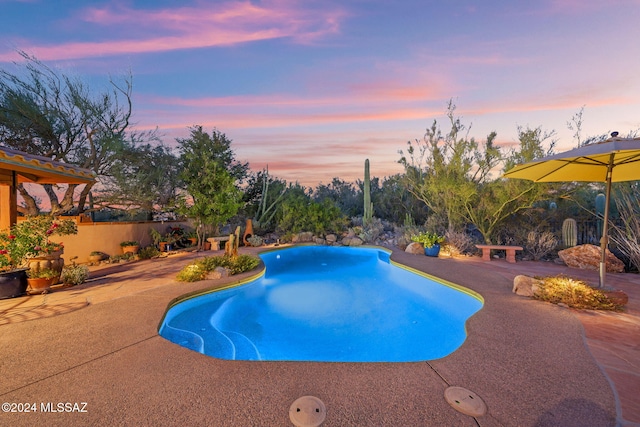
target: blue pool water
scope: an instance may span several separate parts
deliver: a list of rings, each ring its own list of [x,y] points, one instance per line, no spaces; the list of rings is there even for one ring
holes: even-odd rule
[[[441,283],[391,263],[388,251],[372,248],[302,246],[268,252],[260,255],[266,267],[265,274],[243,285],[209,293],[180,302],[168,310],[160,328],[160,335],[175,343],[210,356],[223,359],[250,360],[359,362],[406,362],[438,359],[455,351],[466,339],[465,321],[483,307],[482,298],[471,291],[454,285]]]

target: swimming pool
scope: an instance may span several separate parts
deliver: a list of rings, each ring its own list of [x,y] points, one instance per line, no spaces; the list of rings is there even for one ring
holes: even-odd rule
[[[160,325],[160,335],[177,344],[216,358],[242,360],[363,362],[406,362],[432,360],[444,357],[459,348],[466,338],[465,321],[482,308],[483,300],[481,296],[465,288],[441,281],[391,262],[389,252],[379,248],[361,248],[314,246],[301,246],[266,252],[260,255],[266,267],[264,274],[247,283],[187,299],[171,307]]]

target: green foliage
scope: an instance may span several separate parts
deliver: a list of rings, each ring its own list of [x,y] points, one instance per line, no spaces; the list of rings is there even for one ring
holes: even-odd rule
[[[209,272],[213,271],[217,267],[227,267],[232,275],[239,274],[256,268],[260,262],[258,258],[248,255],[242,255],[234,256],[221,256],[205,257],[194,262],[186,266],[177,274],[177,281],[189,282],[203,280]]]
[[[526,180],[497,178],[499,179],[485,182],[478,185],[475,192],[465,205],[466,218],[478,228],[487,243],[494,241],[496,234],[496,230],[517,213],[534,207],[538,202],[549,198],[553,185],[549,184],[536,183]],[[519,136],[520,146],[518,150],[513,150],[505,160],[505,170],[518,163],[530,161],[541,155],[546,154],[543,148],[545,140],[552,137],[553,133],[545,134],[539,129],[525,129],[519,128]]]
[[[321,235],[333,232],[338,232],[344,229],[347,223],[347,219],[337,206],[329,199],[325,199],[319,203],[314,201],[305,193],[303,187],[290,190],[282,204],[282,217],[278,225],[278,230],[296,233],[304,231],[310,231],[317,235]]]
[[[427,231],[425,232],[421,232],[418,234],[411,237],[411,241],[420,243],[426,248],[430,248],[437,244],[444,243],[445,237],[432,232]]]
[[[46,269],[42,269],[36,270],[31,269],[27,271],[27,277],[32,278],[38,278],[51,279],[59,277],[60,273],[57,271],[50,269],[44,268]]]
[[[138,146],[132,144],[128,144],[120,150],[119,154],[110,167],[108,176],[104,177],[101,182],[104,188],[95,196],[95,203],[122,207],[129,213],[161,211],[175,208],[178,190],[181,184],[179,177],[179,161],[172,149],[161,144],[157,145],[146,144]]]
[[[350,217],[361,215],[363,203],[362,198],[357,191],[356,187],[353,183],[349,183],[335,176],[329,184],[320,184],[313,190],[313,200],[321,204],[326,199],[331,200],[341,211],[345,216]],[[375,179],[373,179],[371,183],[373,188]]]
[[[124,241],[120,243],[121,248],[122,247],[133,246],[139,246],[139,242],[135,241]]]
[[[563,303],[570,307],[580,309],[607,310],[621,311],[622,307],[614,302],[604,293],[600,290],[591,287],[582,281],[561,276],[543,278],[538,290],[534,295],[534,298],[556,304]]]
[[[157,247],[153,246],[148,246],[141,249],[138,254],[138,257],[142,260],[154,258],[160,255],[160,253],[161,253]]]
[[[210,137],[201,127],[193,127],[191,131],[191,139],[179,139],[181,153],[182,175],[190,200],[182,199],[180,203],[180,211],[190,217],[194,219],[200,246],[205,238],[204,234],[200,234],[206,225],[212,226],[215,234],[219,226],[235,215],[242,205],[242,193],[236,185],[236,180],[241,179],[245,176],[248,165],[235,162],[233,153],[230,147],[231,142],[222,134],[215,129]]]
[[[287,190],[287,185],[285,181],[280,179],[275,178],[269,175],[268,167],[254,175],[249,178],[243,198],[246,204],[245,210],[248,217],[252,217],[255,228],[264,231],[273,231],[278,220],[277,216],[280,212],[281,201],[284,197]]]
[[[72,265],[64,267],[61,274],[60,279],[64,284],[73,285],[79,285],[83,283],[88,279],[89,275],[89,270],[87,266],[83,265],[78,265],[74,264]]]

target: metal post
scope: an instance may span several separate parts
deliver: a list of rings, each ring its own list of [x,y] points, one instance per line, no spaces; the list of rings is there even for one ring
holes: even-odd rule
[[[608,228],[609,210],[611,193],[612,177],[613,165],[615,153],[611,153],[607,170],[606,181],[605,203],[603,225],[603,230],[601,240],[601,257],[600,266],[599,287],[603,288],[605,284],[606,266],[606,251],[608,243]]]

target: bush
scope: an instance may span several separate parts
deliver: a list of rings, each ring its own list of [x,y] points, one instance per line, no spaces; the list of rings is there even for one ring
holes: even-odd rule
[[[148,246],[144,248],[143,248],[139,251],[138,256],[141,260],[154,258],[160,255],[161,252],[154,246]]]
[[[260,261],[258,258],[248,255],[239,255],[235,257],[224,255],[220,256],[205,257],[194,262],[184,267],[178,274],[176,278],[178,281],[189,282],[203,280],[209,272],[213,271],[217,267],[227,267],[232,275],[239,274],[253,269],[259,265]]]
[[[622,311],[622,306],[609,299],[606,294],[599,290],[591,287],[582,281],[561,276],[543,278],[538,290],[534,296],[534,298],[556,304],[563,303],[572,308],[585,309]]]
[[[473,239],[469,234],[462,232],[448,231],[445,233],[446,249],[451,256],[458,256],[463,254],[468,253],[474,252],[475,248],[475,244]]]
[[[531,255],[534,260],[538,261],[552,252],[558,247],[558,238],[552,233],[547,231],[540,233],[536,231],[529,231],[526,242],[524,246],[524,250],[527,254]]]
[[[89,276],[89,270],[87,266],[83,265],[72,265],[64,267],[61,274],[60,279],[64,284],[73,285],[77,285],[81,284],[85,282]]]

